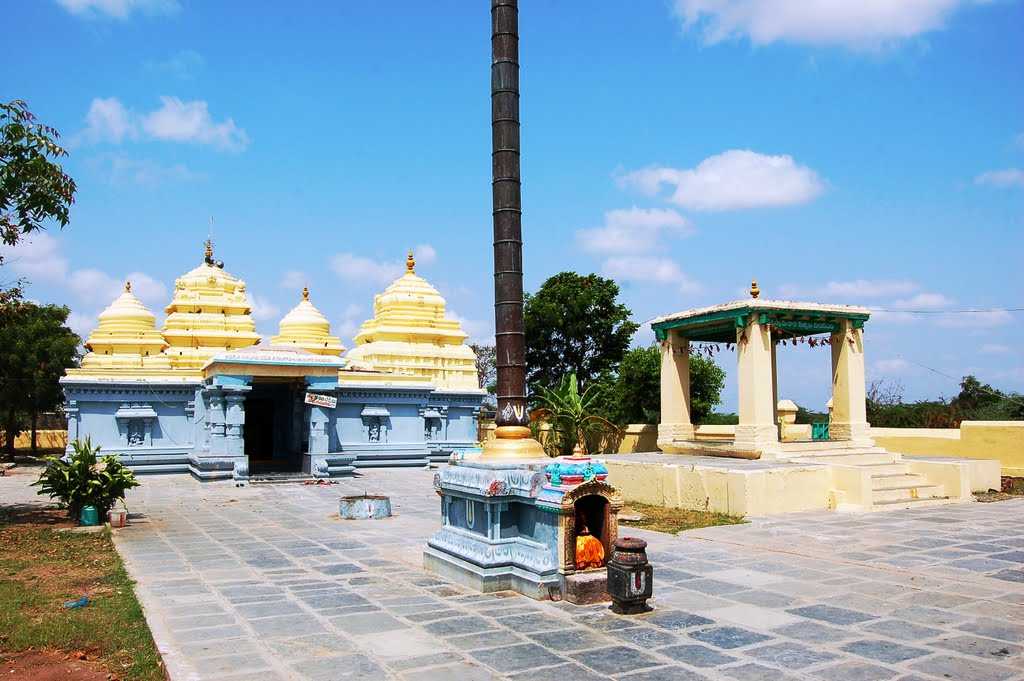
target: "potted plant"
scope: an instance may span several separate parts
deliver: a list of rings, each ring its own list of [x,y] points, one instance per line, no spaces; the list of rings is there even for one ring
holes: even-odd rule
[[[127,490],[139,485],[132,471],[125,466],[113,455],[98,457],[100,446],[93,447],[88,437],[84,442],[76,440],[72,445],[72,453],[63,457],[47,457],[47,466],[34,485],[40,487],[38,494],[47,494],[52,498],[58,499],[61,508],[66,508],[71,518],[79,518],[83,508],[90,506],[95,508],[100,518],[106,518],[109,511],[119,501],[123,502]]]

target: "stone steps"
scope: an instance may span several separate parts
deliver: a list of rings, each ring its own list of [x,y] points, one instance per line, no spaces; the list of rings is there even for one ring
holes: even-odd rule
[[[427,466],[429,462],[428,457],[417,457],[413,458],[405,457],[393,457],[385,455],[376,455],[366,456],[360,455],[355,460],[353,464],[356,469],[373,468],[414,467],[422,468]]]
[[[785,454],[808,452],[836,452],[840,450],[861,450],[886,451],[879,447],[867,447],[848,441],[832,441],[824,440],[822,441],[798,441],[784,442],[780,444],[781,451]]]
[[[789,457],[787,461],[798,463],[844,464],[851,465],[868,465],[896,463],[900,458],[898,454],[884,452],[859,452],[852,451],[840,453],[816,454],[807,456]]]
[[[921,499],[934,499],[939,498],[946,499],[942,485],[924,484],[920,485],[880,488],[875,487],[872,491],[872,502],[874,506],[880,503],[894,503],[902,501],[913,501]]]

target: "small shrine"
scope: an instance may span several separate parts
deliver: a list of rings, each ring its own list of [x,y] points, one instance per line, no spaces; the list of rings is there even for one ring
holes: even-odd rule
[[[536,599],[563,599],[579,604],[608,601],[606,566],[618,535],[618,516],[623,504],[620,494],[606,482],[608,471],[603,462],[583,456],[535,460],[462,460],[440,470],[434,477],[434,485],[441,500],[442,528],[429,539],[424,554],[424,566],[446,578],[484,592],[513,590]]]
[[[69,441],[89,437],[106,452],[116,454],[137,472],[188,472],[203,480],[228,478],[242,481],[265,475],[333,477],[367,466],[422,466],[476,448],[477,420],[484,392],[477,383],[475,357],[458,322],[445,317],[445,300],[416,271],[411,252],[405,273],[375,299],[375,317],[364,323],[349,358],[325,315],[314,305],[307,287],[298,303],[280,320],[278,332],[264,345],[256,332],[245,282],[226,271],[207,241],[202,263],[177,279],[162,330],[156,328],[156,318],[131,291],[131,285],[99,316],[98,325],[85,342],[87,352],[79,368],[69,369],[61,381],[65,394]]]
[[[750,298],[710,307],[688,310],[655,318],[651,324],[661,348],[661,417],[658,430],[658,447],[664,451],[713,454],[743,458],[777,458],[782,454],[776,360],[777,350],[781,344],[810,336],[821,336],[812,343],[830,346],[832,363],[832,405],[827,440],[868,447],[872,446],[865,404],[864,327],[871,313],[864,307],[762,299],[756,280],[750,288]],[[691,418],[690,401],[689,356],[692,343],[716,343],[735,349],[737,357],[738,421],[732,441],[699,437]]]

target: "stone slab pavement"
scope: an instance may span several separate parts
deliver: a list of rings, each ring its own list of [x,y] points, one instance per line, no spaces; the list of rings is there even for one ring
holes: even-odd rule
[[[115,536],[173,681],[400,679],[406,681],[502,679],[576,681],[611,678],[624,681],[769,680],[1020,681],[1024,673],[1024,500],[870,514],[802,513],[689,532],[680,537],[623,529],[648,540],[655,571],[655,611],[641,616],[615,616],[604,605],[579,607],[564,603],[538,602],[513,594],[481,595],[437,578],[421,569],[424,539],[439,526],[439,502],[432,489],[432,471],[366,470],[359,476],[331,486],[202,484],[184,476],[150,476],[128,498],[134,522]],[[396,515],[388,520],[342,521],[336,514],[340,495],[365,492],[390,494]],[[0,479],[0,504],[33,499],[28,475]]]

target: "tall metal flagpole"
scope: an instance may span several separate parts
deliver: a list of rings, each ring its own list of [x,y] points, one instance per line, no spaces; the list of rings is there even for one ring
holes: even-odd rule
[[[530,437],[529,416],[526,400],[526,374],[524,326],[520,170],[519,73],[518,50],[518,15],[517,0],[492,0],[492,59],[491,82],[492,122],[492,185],[494,252],[497,393],[496,437],[485,444],[482,458],[529,458],[545,456],[542,446]]]

